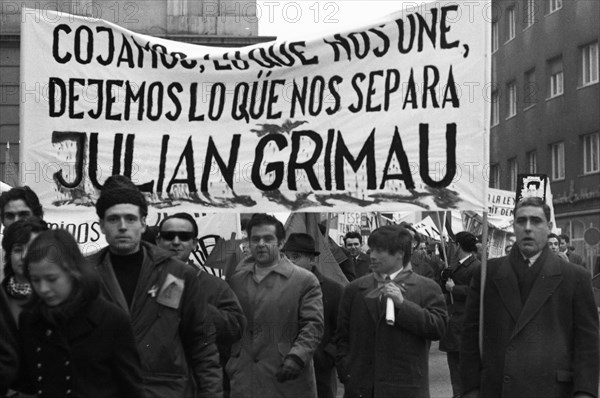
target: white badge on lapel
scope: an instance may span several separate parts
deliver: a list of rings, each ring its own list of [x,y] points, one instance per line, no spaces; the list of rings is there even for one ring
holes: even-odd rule
[[[179,308],[180,303],[184,288],[184,280],[176,277],[171,274],[168,274],[163,285],[158,293],[157,302],[162,305],[175,309]]]

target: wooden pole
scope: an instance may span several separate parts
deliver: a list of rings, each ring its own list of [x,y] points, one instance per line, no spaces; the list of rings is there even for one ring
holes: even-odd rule
[[[440,237],[441,241],[442,251],[445,261],[445,268],[449,268],[449,260],[447,256],[447,253],[445,249],[444,238],[444,228],[446,217],[446,213],[445,211],[443,212],[444,216],[444,224],[441,223],[439,212],[436,212],[437,219],[440,226]],[[454,304],[454,301],[452,292],[449,292],[450,300],[451,304]]]
[[[480,292],[480,306],[479,310],[480,314],[479,319],[479,350],[481,358],[483,358],[483,343],[484,307],[484,303],[485,287],[487,272],[487,252],[488,230],[488,212],[484,210],[483,215],[482,243],[481,273]]]

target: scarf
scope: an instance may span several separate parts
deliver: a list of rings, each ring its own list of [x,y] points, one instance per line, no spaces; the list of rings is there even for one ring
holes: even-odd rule
[[[8,280],[6,287],[6,291],[9,296],[16,299],[24,299],[30,296],[32,292],[31,285],[28,283],[17,283],[12,275]]]

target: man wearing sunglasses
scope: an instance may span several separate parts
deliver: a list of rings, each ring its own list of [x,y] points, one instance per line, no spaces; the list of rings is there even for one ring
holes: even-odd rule
[[[163,219],[159,226],[159,230],[156,242],[158,247],[171,252],[180,260],[187,263],[192,252],[196,248],[198,241],[197,237],[198,233],[197,223],[192,216],[186,213],[177,213]]]
[[[220,356],[220,362],[223,369],[228,360],[232,345],[241,339],[246,320],[236,296],[225,281],[200,269],[198,276],[200,290],[206,298],[210,317],[215,326],[217,334],[216,341]],[[156,242],[159,247],[173,253],[176,258],[184,262],[188,262],[191,253],[197,246],[198,226],[191,214],[180,212],[163,219],[160,224]],[[229,381],[225,372],[223,372],[223,385],[225,393],[229,392]]]

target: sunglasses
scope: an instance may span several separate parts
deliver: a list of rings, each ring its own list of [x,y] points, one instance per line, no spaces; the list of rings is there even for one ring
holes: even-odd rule
[[[160,232],[160,238],[165,239],[163,240],[171,241],[175,239],[175,237],[179,237],[179,240],[184,241],[188,241],[196,237],[194,232],[184,231],[166,231],[164,232]]]

